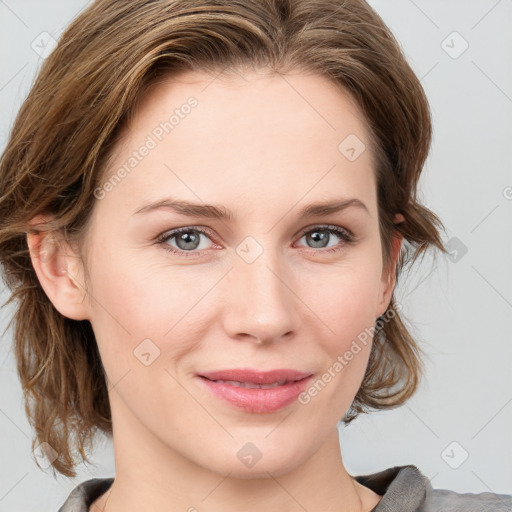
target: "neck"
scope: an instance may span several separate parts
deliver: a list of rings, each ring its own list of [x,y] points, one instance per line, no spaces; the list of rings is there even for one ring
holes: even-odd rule
[[[211,469],[215,462],[206,460],[203,467],[165,446],[138,423],[121,421],[121,429],[117,429],[114,420],[114,448],[116,467],[116,476],[111,488],[90,507],[90,512],[132,512],[147,509],[163,512],[195,512],[203,510],[210,512],[259,512],[266,509],[284,512],[302,512],[306,510],[322,510],[326,512],[368,512],[378,503],[380,496],[355,481],[345,470],[341,454],[337,428],[329,433],[322,444],[306,459],[275,471],[254,472],[247,476],[233,476],[234,472],[216,472]]]

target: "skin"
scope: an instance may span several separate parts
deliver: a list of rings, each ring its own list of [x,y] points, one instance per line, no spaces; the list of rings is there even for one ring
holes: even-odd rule
[[[355,481],[345,469],[339,444],[337,424],[351,404],[363,378],[370,351],[370,342],[307,404],[296,402],[272,414],[246,413],[212,396],[195,377],[197,372],[234,368],[292,368],[322,375],[365,329],[371,328],[389,304],[395,283],[394,268],[383,269],[378,221],[376,184],[366,122],[350,97],[323,77],[299,72],[283,76],[253,71],[214,78],[212,74],[188,72],[151,88],[124,132],[106,176],[111,176],[171,113],[193,95],[199,102],[127,176],[96,203],[87,235],[88,293],[84,291],[86,271],[76,251],[64,243],[57,245],[41,235],[27,235],[35,270],[48,297],[63,316],[91,321],[107,377],[112,413],[116,476],[112,488],[94,502],[89,510],[105,510],[130,512],[144,509],[171,512],[196,509],[211,512],[278,510],[285,512],[314,511],[370,511],[381,497]],[[135,209],[167,197],[223,206],[237,214],[235,221],[188,217],[167,209],[133,215]],[[158,235],[180,227],[208,227],[192,257],[169,253],[165,247],[186,251],[176,238],[157,244]],[[369,211],[353,207],[324,217],[298,218],[304,204],[342,198],[359,198]],[[325,224],[350,230],[358,239],[350,244],[333,233],[322,247],[301,232]],[[368,149],[352,162],[337,149],[348,134],[356,134]],[[254,444],[263,456],[252,468],[243,464],[236,454],[248,441]],[[147,367],[133,353],[145,338],[161,352]],[[262,254],[249,264],[237,251],[250,236],[258,243]],[[338,252],[325,253],[325,248],[340,247]],[[248,248],[255,255],[257,244]]]

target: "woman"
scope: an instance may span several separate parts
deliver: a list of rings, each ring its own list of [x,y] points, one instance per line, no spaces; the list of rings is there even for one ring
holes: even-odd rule
[[[454,504],[462,510],[508,510],[512,497],[494,494],[464,495],[435,489],[415,465],[399,466],[371,475],[350,476],[344,467],[336,426],[340,420],[347,424],[361,413],[399,406],[415,393],[421,373],[421,351],[403,323],[392,293],[401,270],[430,248],[445,252],[439,233],[442,222],[416,199],[416,188],[432,137],[427,97],[388,29],[369,5],[360,1],[120,1],[95,1],[71,24],[44,65],[14,124],[0,167],[2,183],[0,253],[6,281],[18,302],[15,314],[15,350],[29,418],[52,467],[63,475],[75,476],[74,448],[85,458],[97,430],[113,436],[116,478],[91,479],[75,488],[59,511],[204,510],[299,510],[374,511],[445,510]]]

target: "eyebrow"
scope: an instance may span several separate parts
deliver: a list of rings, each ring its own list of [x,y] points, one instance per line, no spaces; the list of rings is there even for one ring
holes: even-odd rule
[[[192,217],[199,217],[226,220],[235,220],[235,214],[231,211],[221,205],[214,205],[194,203],[170,198],[166,198],[146,205],[133,212],[133,215],[146,213],[157,210],[164,209],[170,209],[180,214]],[[309,203],[299,211],[299,218],[306,218],[322,216],[327,216],[345,210],[350,207],[356,207],[370,214],[367,206],[360,200],[356,198],[332,200],[325,202]]]

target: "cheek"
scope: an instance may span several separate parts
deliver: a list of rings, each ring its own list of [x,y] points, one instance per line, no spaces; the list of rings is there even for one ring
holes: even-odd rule
[[[109,257],[102,260],[97,259],[91,263],[91,278],[93,285],[93,315],[97,321],[103,327],[111,326],[135,338],[151,336],[160,336],[171,327],[174,318],[173,309],[177,309],[183,298],[181,291],[183,287],[167,270],[149,267],[147,262],[140,258],[132,257],[126,251],[118,253],[113,252],[109,253]]]
[[[358,285],[351,294],[348,287],[338,294],[331,297],[331,301],[327,303],[323,319],[329,329],[323,331],[328,334],[318,337],[318,342],[324,355],[322,369],[317,376],[307,391],[302,403],[310,403],[315,408],[319,408],[327,412],[333,422],[341,419],[352,403],[364,377],[372,345],[375,323],[372,295],[373,287],[369,287],[365,289]]]
[[[373,326],[375,322],[375,312],[377,307],[380,288],[380,270],[377,264],[370,262],[365,265],[361,262],[356,265],[345,265],[326,271],[322,282],[317,281],[316,288],[312,282],[305,284],[302,289],[307,302],[324,324],[328,327],[327,331],[331,334],[336,347],[340,348],[367,328]],[[317,278],[323,278],[317,274]]]
[[[375,313],[380,283],[380,271],[377,262],[369,262],[365,266],[361,260],[358,265],[348,265],[329,273],[329,279],[324,281],[324,285],[315,287],[307,286],[303,288],[307,303],[319,319],[323,334],[317,338],[323,352],[326,356],[323,367],[323,373],[319,376],[318,389],[328,388],[323,398],[337,411],[342,414],[348,408],[362,381],[369,358],[376,320]]]
[[[186,272],[185,267],[176,268],[171,272],[168,267],[158,268],[133,259],[111,255],[110,262],[92,264],[90,272],[93,285],[92,302],[92,324],[105,368],[111,380],[118,379],[129,370],[142,370],[144,361],[150,362],[151,366],[164,368],[191,350],[203,337],[208,324],[205,308],[211,307],[211,298],[204,297],[218,279],[211,277],[204,278],[205,270],[197,280],[199,273]]]

